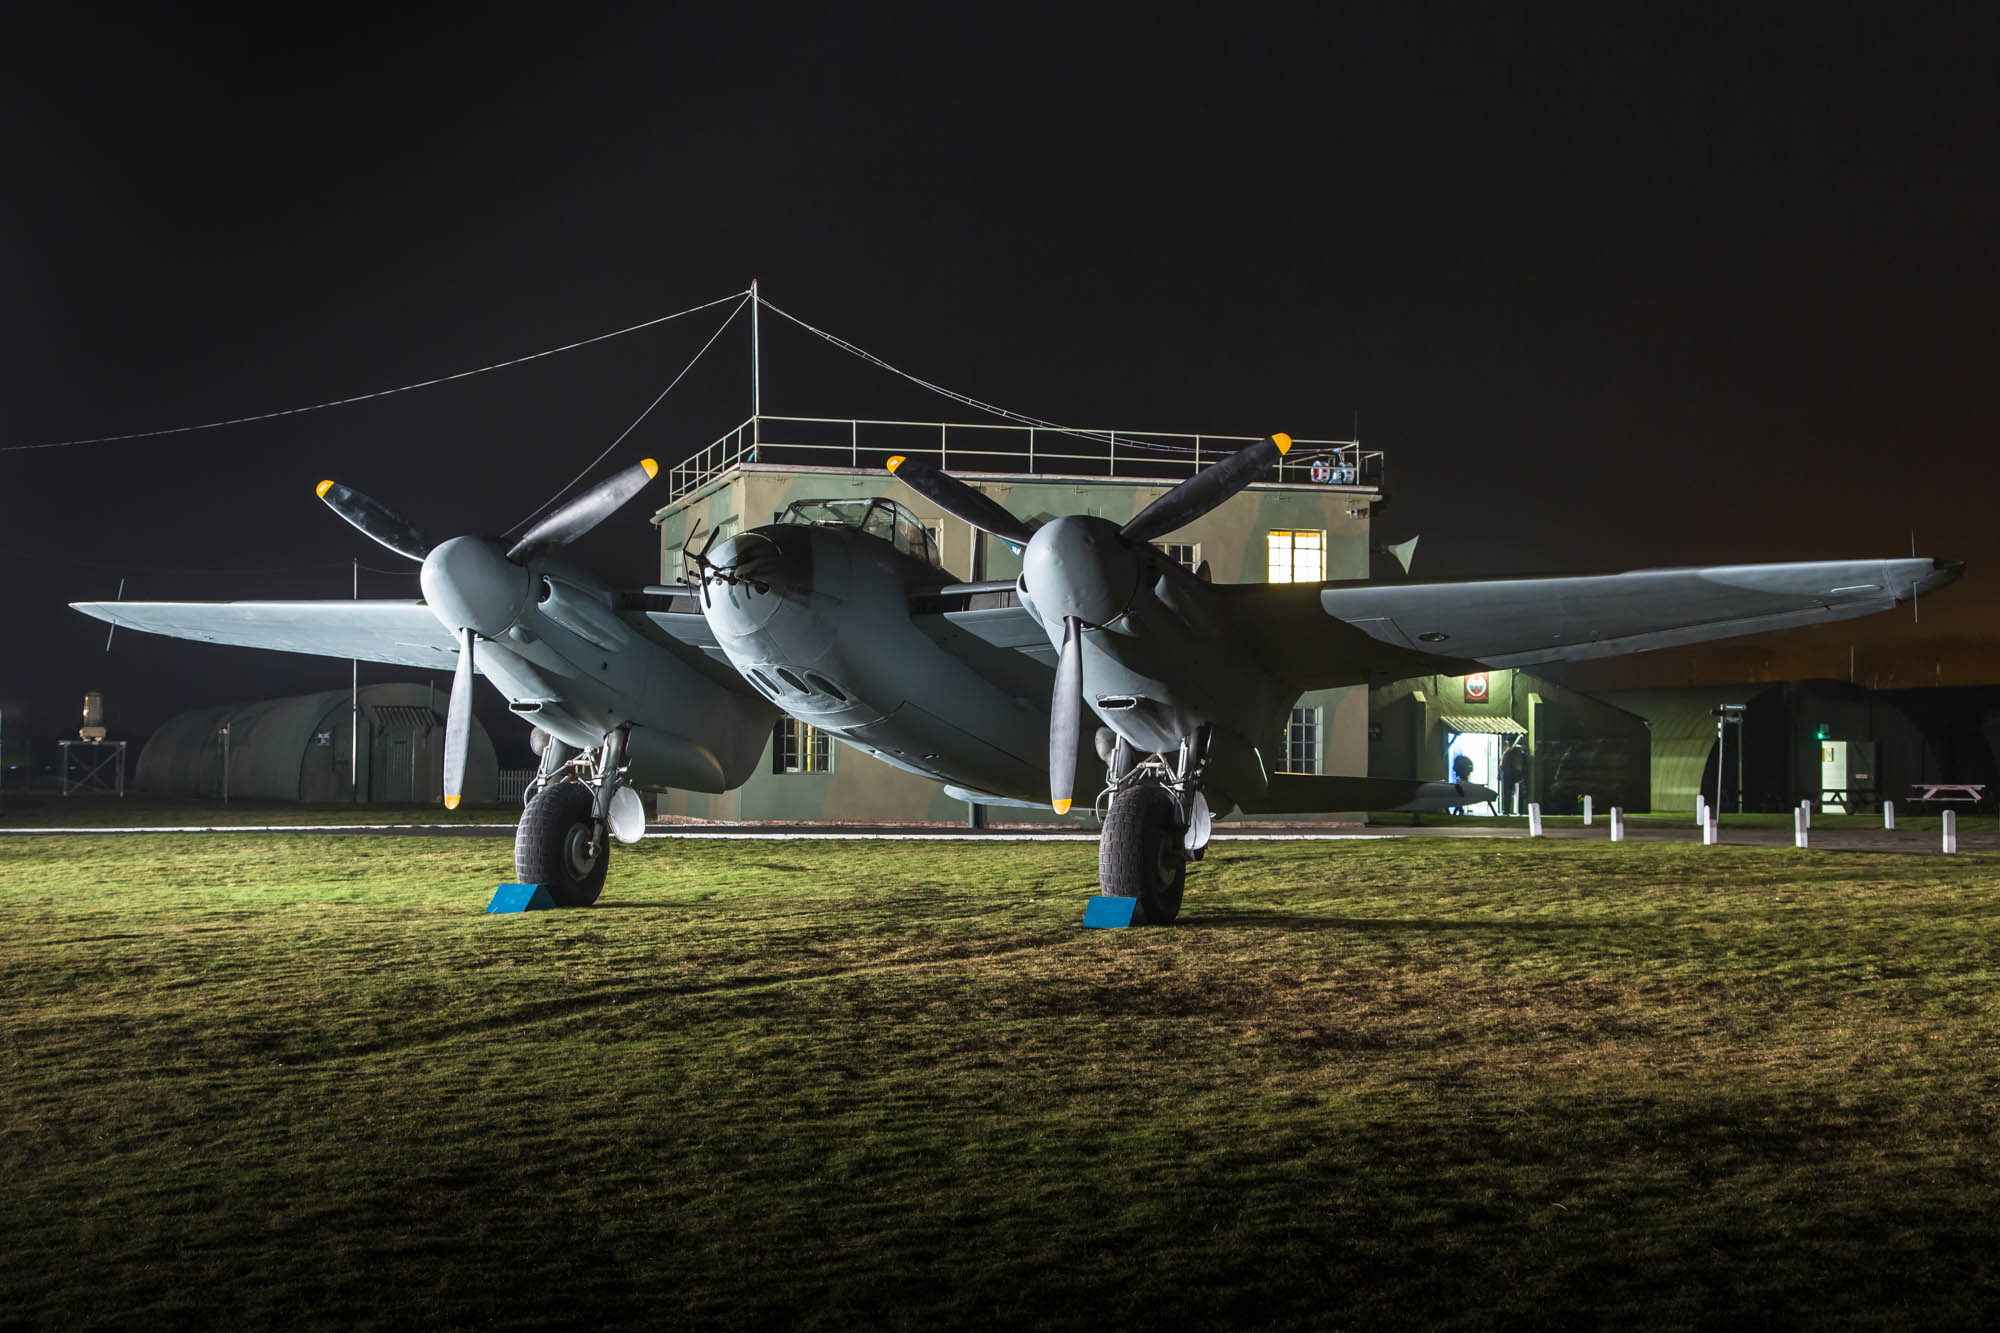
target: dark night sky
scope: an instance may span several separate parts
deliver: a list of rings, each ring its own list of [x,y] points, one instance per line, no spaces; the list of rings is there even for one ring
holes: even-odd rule
[[[761,280],[770,299],[927,377],[1023,411],[1080,425],[1345,435],[1389,451],[1389,539],[1421,532],[1420,576],[1906,553],[1912,528],[1924,553],[1967,558],[1973,571],[1915,624],[1890,615],[1812,642],[1930,663],[1943,638],[1995,638],[1992,439],[1999,410],[2000,30],[1988,6],[1544,6],[1530,12],[1371,4],[1298,26],[1252,15],[1172,27],[1142,8],[1095,20],[1077,9],[879,15],[679,5],[505,21],[486,10],[276,26],[175,17],[14,21],[0,61],[4,398],[0,448],[267,412],[478,366],[664,314]],[[8,736],[69,734],[83,689],[103,689],[130,737],[185,706],[344,685],[345,665],[117,636],[63,608],[127,584],[128,598],[346,595],[349,559],[399,564],[323,511],[310,486],[330,474],[390,501],[436,538],[515,524],[617,435],[710,334],[717,311],[520,369],[313,415],[127,443],[0,453],[8,584],[0,692]],[[965,416],[766,319],[766,408],[808,414]],[[680,458],[747,414],[747,338],[730,335],[617,455]],[[652,535],[638,503],[578,549],[584,562],[625,583],[654,577]],[[414,578],[368,573],[363,595],[409,595]]]

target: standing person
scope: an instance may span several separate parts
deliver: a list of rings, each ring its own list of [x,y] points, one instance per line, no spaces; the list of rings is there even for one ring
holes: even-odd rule
[[[1470,756],[1462,752],[1452,760],[1453,781],[1461,787],[1470,782],[1474,767],[1474,762]],[[1449,808],[1449,813],[1465,815],[1464,805],[1457,805]]]
[[[1501,757],[1499,778],[1501,809],[1502,814],[1518,814],[1518,797],[1525,771],[1526,751],[1516,738]]]

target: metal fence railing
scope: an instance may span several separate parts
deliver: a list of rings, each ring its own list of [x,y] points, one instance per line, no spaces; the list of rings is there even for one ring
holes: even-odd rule
[[[1262,437],[1226,435],[1116,431],[1072,432],[1049,427],[996,423],[920,422],[760,415],[751,417],[670,470],[668,503],[692,492],[732,467],[747,463],[859,468],[880,467],[891,454],[919,455],[955,472],[1181,478]],[[1358,441],[1298,438],[1274,472],[1272,480],[1381,488],[1383,453],[1362,448]]]

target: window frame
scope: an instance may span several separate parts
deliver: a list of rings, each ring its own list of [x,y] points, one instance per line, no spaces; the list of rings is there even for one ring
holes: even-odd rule
[[[772,739],[772,774],[782,776],[819,775],[830,774],[833,770],[833,750],[831,734],[821,728],[786,715],[775,724]]]
[[[1283,739],[1283,765],[1278,771],[1288,773],[1318,775],[1322,772],[1322,751],[1323,709],[1317,706],[1302,706],[1291,709]],[[1303,767],[1298,763],[1302,757],[1305,762]]]
[[[1326,529],[1269,529],[1267,533],[1267,583],[1320,583],[1326,581]],[[1314,556],[1314,567],[1310,577],[1301,577],[1299,568],[1300,538],[1309,538],[1311,542],[1309,549]],[[1281,571],[1279,555],[1281,548],[1285,554]]]

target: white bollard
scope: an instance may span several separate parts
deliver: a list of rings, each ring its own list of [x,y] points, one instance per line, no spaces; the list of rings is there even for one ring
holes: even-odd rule
[[[1883,819],[1883,826],[1885,830],[1894,830],[1896,826],[1893,802],[1885,800],[1882,807]]]
[[[1530,837],[1543,837],[1542,814],[1540,804],[1532,801],[1528,806],[1529,832]]]
[[[1958,843],[1955,810],[1948,809],[1943,812],[1942,850],[1946,854],[1955,854],[1958,850]]]
[[[1800,809],[1804,826],[1809,832],[1812,822],[1812,803],[1810,797],[1801,800]]]
[[[1582,797],[1582,823],[1584,827],[1591,827],[1593,823],[1593,797],[1587,794]]]
[[[1610,823],[1610,842],[1622,842],[1624,838],[1624,829],[1623,812],[1621,807],[1612,806],[1609,813]]]
[[[1702,841],[1704,846],[1711,846],[1716,845],[1718,838],[1718,820],[1715,813],[1711,808],[1708,821],[1704,824]]]
[[[1803,805],[1794,811],[1795,821],[1795,847],[1802,849],[1808,847],[1808,824],[1805,810]]]
[[[1704,826],[1706,822],[1706,803],[1705,796],[1699,792],[1696,794],[1694,811],[1695,823],[1698,828]]]

